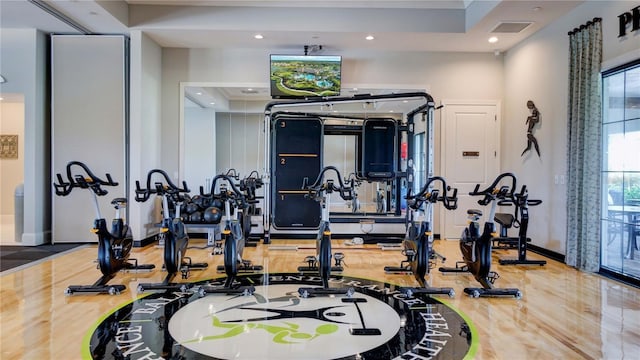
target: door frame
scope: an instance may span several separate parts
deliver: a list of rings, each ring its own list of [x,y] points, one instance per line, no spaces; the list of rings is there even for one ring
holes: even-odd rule
[[[448,99],[443,99],[439,104],[443,107],[436,125],[440,128],[438,133],[439,137],[437,140],[437,148],[440,153],[438,157],[439,163],[437,167],[441,176],[447,179],[446,168],[443,164],[445,164],[447,156],[446,149],[443,145],[444,141],[447,137],[446,128],[444,125],[447,117],[447,105],[474,106],[495,106],[496,110],[495,129],[497,168],[500,172],[502,167],[501,154],[501,125],[502,113],[501,100],[470,100]],[[446,238],[445,233],[445,221],[446,211],[442,206],[437,212],[439,218],[437,222],[434,219],[434,224],[437,224],[441,238]]]

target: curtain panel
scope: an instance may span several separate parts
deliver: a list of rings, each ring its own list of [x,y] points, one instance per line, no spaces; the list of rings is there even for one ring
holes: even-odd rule
[[[602,129],[601,125],[602,101],[601,65],[602,59],[602,38],[601,19],[596,18],[569,32],[570,53],[569,58],[569,84],[567,160],[567,230],[566,263],[581,270],[595,272],[599,270],[600,262],[600,215],[599,211],[601,204],[600,192],[601,145]]]

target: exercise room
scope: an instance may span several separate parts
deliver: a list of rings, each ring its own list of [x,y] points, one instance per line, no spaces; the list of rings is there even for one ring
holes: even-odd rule
[[[68,1],[0,1],[0,359],[634,359],[640,354],[640,138],[640,3],[633,1],[295,1],[190,1],[172,0]]]

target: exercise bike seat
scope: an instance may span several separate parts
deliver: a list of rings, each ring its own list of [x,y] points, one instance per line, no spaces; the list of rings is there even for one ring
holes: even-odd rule
[[[116,198],[111,201],[111,205],[113,205],[119,208],[126,206],[127,202],[127,199],[125,198]]]
[[[468,209],[467,212],[468,215],[475,215],[480,217],[483,214],[481,210],[475,209]]]
[[[503,227],[506,228],[511,228],[515,219],[515,218],[512,214],[506,213],[496,213],[494,217],[494,220]]]

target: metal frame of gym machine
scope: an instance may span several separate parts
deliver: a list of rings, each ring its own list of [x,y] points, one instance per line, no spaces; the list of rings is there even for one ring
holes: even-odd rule
[[[392,180],[395,184],[393,189],[395,209],[394,215],[338,216],[331,215],[332,229],[337,238],[363,237],[365,242],[370,243],[372,239],[379,243],[400,243],[405,235],[407,219],[401,208],[403,194],[402,189],[414,189],[414,169],[415,125],[417,117],[425,123],[424,149],[425,153],[424,161],[425,179],[433,174],[433,122],[435,103],[431,95],[425,92],[407,92],[375,95],[367,94],[345,97],[326,97],[287,101],[283,100],[270,102],[265,106],[264,119],[264,184],[265,190],[263,218],[264,243],[269,244],[272,238],[284,239],[295,238],[315,238],[317,228],[279,228],[274,225],[274,199],[277,195],[272,166],[276,165],[275,142],[272,127],[280,114],[288,116],[303,116],[320,118],[323,124],[328,119],[336,118],[365,120],[367,116],[356,117],[334,112],[333,106],[337,104],[352,103],[362,103],[364,109],[367,104],[375,104],[379,102],[411,100],[420,102],[418,106],[402,114],[402,118],[396,121],[397,128],[395,139],[395,173]],[[405,162],[401,157],[403,138],[407,144],[407,157]],[[310,106],[317,106],[322,111],[296,111]],[[381,118],[381,113],[375,113],[371,118]],[[324,164],[321,157],[320,167],[333,164]],[[323,127],[322,138],[327,135]],[[402,186],[402,181],[406,179],[406,186]],[[324,151],[322,143],[320,152]]]

